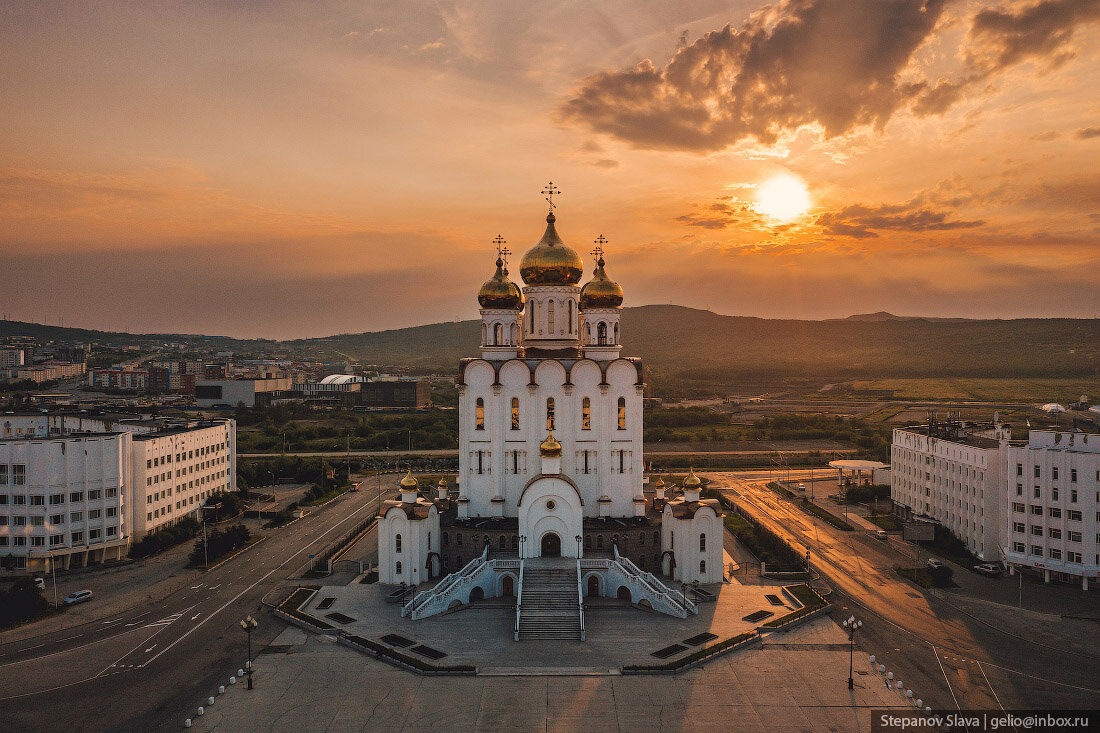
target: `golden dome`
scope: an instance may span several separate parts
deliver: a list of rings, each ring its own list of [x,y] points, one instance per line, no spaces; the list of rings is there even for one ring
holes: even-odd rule
[[[405,489],[414,489],[418,487],[418,480],[411,474],[411,470],[410,468],[406,476],[400,480],[400,486]]]
[[[446,477],[441,477],[438,483],[438,487],[441,488],[445,488],[449,485],[448,484]]]
[[[560,457],[562,454],[562,446],[554,437],[551,430],[547,437],[540,445],[540,455],[544,457]]]
[[[520,274],[526,285],[576,285],[580,281],[583,274],[583,262],[578,254],[561,240],[554,226],[556,218],[552,212],[547,215],[547,227],[540,241],[523,256],[520,265]]]
[[[656,479],[655,486],[657,488],[664,488],[665,485],[663,480],[660,476]]]
[[[482,308],[521,310],[524,303],[524,298],[518,286],[507,277],[508,272],[503,263],[502,259],[498,257],[496,261],[497,270],[493,277],[482,285],[478,293],[478,301]]]
[[[593,279],[584,285],[580,295],[579,306],[582,311],[591,308],[620,308],[624,298],[623,290],[619,284],[607,277],[604,268],[605,262],[602,256],[600,256],[593,274]]]
[[[689,471],[689,475],[684,479],[683,485],[685,489],[692,488],[699,488],[702,484],[701,480],[694,474],[693,467]]]

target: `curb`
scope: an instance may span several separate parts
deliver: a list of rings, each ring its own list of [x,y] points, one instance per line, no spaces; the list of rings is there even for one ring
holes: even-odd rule
[[[247,545],[221,560],[214,565],[204,569],[201,571],[207,573],[214,570],[255,546],[259,544],[267,539],[266,535],[259,535],[257,540],[255,542],[251,542]],[[193,568],[198,570],[199,568]]]

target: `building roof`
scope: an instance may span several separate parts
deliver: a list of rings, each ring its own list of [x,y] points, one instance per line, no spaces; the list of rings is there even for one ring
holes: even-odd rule
[[[361,378],[354,375],[334,374],[324,377],[320,382],[320,384],[347,384],[362,381]]]
[[[889,464],[876,461],[864,460],[835,460],[827,464],[831,467],[846,470],[868,470],[888,468]]]

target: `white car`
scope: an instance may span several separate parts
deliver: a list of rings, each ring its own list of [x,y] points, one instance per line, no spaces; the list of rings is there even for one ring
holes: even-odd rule
[[[91,600],[93,596],[93,592],[87,589],[75,591],[64,598],[63,603],[66,605],[73,605]]]

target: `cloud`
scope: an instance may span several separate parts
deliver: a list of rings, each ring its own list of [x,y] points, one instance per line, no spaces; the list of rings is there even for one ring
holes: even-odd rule
[[[735,225],[751,223],[756,218],[749,205],[733,200],[739,205],[735,206],[724,202],[716,202],[704,207],[695,205],[696,211],[676,217],[675,221],[690,226],[713,230],[721,230]]]
[[[1077,130],[1074,136],[1079,139],[1090,139],[1100,137],[1100,127],[1090,127]]]
[[[968,36],[968,50],[971,64],[989,74],[1030,59],[1045,58],[1054,67],[1073,57],[1074,51],[1069,45],[1075,30],[1079,24],[1100,20],[1100,4],[1093,0],[1043,0],[1036,4],[1016,10],[1010,9],[984,9],[975,14]]]
[[[859,239],[874,238],[883,230],[913,232],[940,231],[977,228],[986,224],[981,220],[951,220],[951,212],[926,202],[922,195],[902,204],[882,204],[873,208],[860,204],[850,205],[836,212],[828,212],[818,217],[816,223],[823,227],[826,234]]]
[[[627,70],[600,73],[585,79],[576,93],[559,108],[559,119],[620,138],[640,148],[714,151],[750,136],[768,144],[776,141],[780,133],[811,124],[820,125],[827,137],[838,136],[862,125],[883,126],[897,108],[907,104],[914,90],[898,83],[898,76],[937,24],[943,10],[944,0],[789,0],[775,9],[767,8],[753,15],[737,29],[727,25],[678,50],[666,67],[659,68],[648,59]]]

